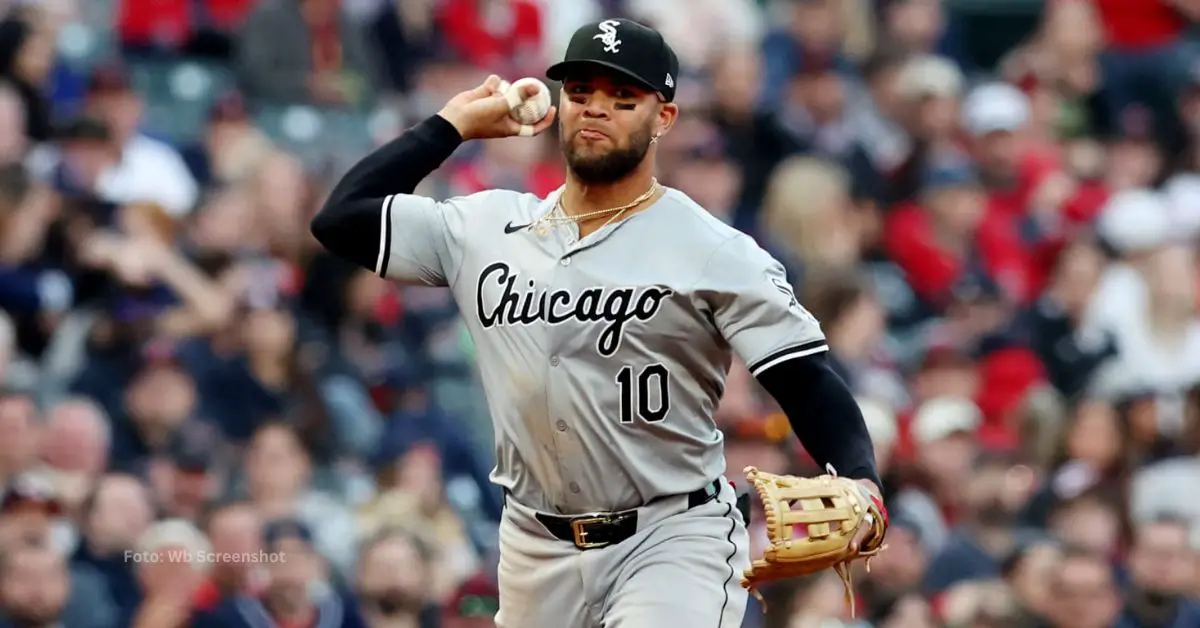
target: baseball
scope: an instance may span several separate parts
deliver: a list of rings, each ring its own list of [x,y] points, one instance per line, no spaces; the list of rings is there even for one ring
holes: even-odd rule
[[[551,97],[549,88],[537,78],[527,77],[516,81],[506,87],[502,82],[501,86],[510,107],[510,115],[523,125],[534,125],[541,121],[547,114],[551,105]],[[524,87],[531,84],[536,85],[538,89],[537,94],[531,97],[522,99],[521,92]]]

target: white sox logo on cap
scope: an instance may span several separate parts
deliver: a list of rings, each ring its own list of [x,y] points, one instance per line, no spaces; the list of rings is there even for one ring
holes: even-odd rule
[[[593,36],[593,39],[599,39],[604,45],[604,51],[612,53],[617,53],[622,42],[617,39],[617,34],[616,27],[621,23],[615,20],[606,20],[597,25],[601,33]]]

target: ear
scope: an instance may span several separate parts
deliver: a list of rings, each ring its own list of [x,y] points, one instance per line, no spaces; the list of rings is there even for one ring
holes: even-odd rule
[[[669,133],[679,115],[679,106],[675,103],[661,103],[658,112],[658,118],[655,130],[656,137],[661,137]]]

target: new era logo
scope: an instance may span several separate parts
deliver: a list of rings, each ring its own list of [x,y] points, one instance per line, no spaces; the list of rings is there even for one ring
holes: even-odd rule
[[[675,84],[672,76],[668,73],[666,76],[664,83],[667,87],[674,87]]]

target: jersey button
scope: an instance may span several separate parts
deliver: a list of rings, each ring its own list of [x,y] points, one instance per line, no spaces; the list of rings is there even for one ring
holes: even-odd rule
[[[563,266],[569,266],[571,262],[571,258],[568,257],[561,259],[560,264]]]
[[[556,428],[561,432],[566,432],[568,428],[566,422],[560,419],[556,423]]]
[[[574,482],[571,482],[569,486],[571,492],[575,493],[579,493],[581,489],[580,488],[578,484]]]
[[[560,360],[558,356],[552,356],[550,359],[550,364],[553,366],[558,366],[560,362]]]

